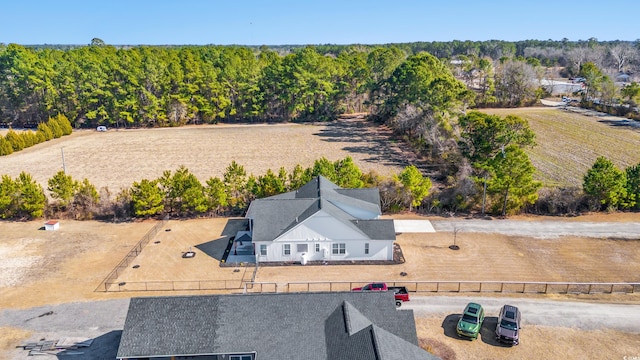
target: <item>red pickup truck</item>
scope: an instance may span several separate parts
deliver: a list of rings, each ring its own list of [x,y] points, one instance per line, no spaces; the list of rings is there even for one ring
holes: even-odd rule
[[[409,301],[409,295],[406,287],[402,286],[395,286],[389,287],[384,283],[371,283],[361,287],[357,288],[353,288],[352,291],[394,291],[395,302],[397,307],[401,306],[403,302]]]

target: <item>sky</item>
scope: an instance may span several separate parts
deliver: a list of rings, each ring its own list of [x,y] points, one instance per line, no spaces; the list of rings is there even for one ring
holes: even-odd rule
[[[480,41],[491,40],[517,41],[522,40],[585,40],[596,37],[599,41],[622,40],[632,41],[640,38],[635,19],[640,12],[640,0],[584,0],[580,2],[503,0],[385,0],[326,0],[322,1],[300,0],[237,0],[231,1],[203,0],[1,0],[0,7],[3,14],[0,21],[0,43],[15,43],[23,45],[50,44],[89,44],[94,37],[112,45],[271,45],[376,44],[464,40]]]

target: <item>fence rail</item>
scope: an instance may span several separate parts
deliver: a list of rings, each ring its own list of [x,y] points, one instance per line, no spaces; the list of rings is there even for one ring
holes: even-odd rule
[[[107,276],[98,286],[94,291],[102,291],[106,292],[109,291],[109,287],[115,284],[119,284],[115,281],[122,271],[126,270],[131,262],[139,255],[142,250],[148,243],[155,236],[159,230],[165,226],[169,219],[167,214],[163,219],[152,227],[138,242],[129,252],[124,258]]]
[[[204,280],[182,281],[153,281],[131,282],[108,282],[104,284],[105,291],[112,292],[168,291],[187,291],[210,290],[234,290],[242,289],[242,280],[236,280]]]
[[[598,294],[635,293],[640,291],[640,283],[607,283],[563,282],[538,282],[488,281],[378,281],[384,282],[389,286],[405,286],[408,291],[418,293],[442,293],[446,292],[465,293],[511,293],[534,294]],[[313,292],[320,292],[349,291],[354,288],[373,281],[316,281],[314,282],[245,282],[244,287],[244,293]]]

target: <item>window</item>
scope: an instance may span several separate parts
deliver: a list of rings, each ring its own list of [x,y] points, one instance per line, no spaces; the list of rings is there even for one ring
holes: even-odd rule
[[[332,254],[337,255],[345,255],[346,253],[346,244],[344,243],[336,243],[332,244]]]
[[[317,243],[315,245],[315,251],[316,253],[320,252],[320,245],[321,244]]]
[[[364,252],[365,254],[369,254],[369,243],[365,243],[364,246],[365,244]]]
[[[265,244],[261,244],[260,247],[260,255],[262,256],[266,256],[267,254],[267,245]]]
[[[250,355],[230,355],[229,359],[232,360],[252,360],[252,356]]]
[[[283,244],[283,255],[290,255],[291,253],[291,245],[289,244]]]
[[[297,252],[299,253],[308,252],[308,244],[297,244]]]

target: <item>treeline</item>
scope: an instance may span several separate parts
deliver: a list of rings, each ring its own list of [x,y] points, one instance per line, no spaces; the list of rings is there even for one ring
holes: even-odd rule
[[[246,47],[216,47],[212,46],[171,48],[155,47],[139,47],[119,50],[112,46],[88,46],[65,51],[49,49],[37,50],[12,44],[0,47],[0,122],[14,127],[33,127],[58,113],[65,114],[74,127],[94,127],[99,124],[114,127],[174,126],[225,121],[253,121],[332,120],[340,113],[365,111],[368,92],[406,57],[400,50],[380,48],[367,52],[346,52],[337,57],[323,55],[310,46],[282,57],[272,50],[263,49],[257,53]]]
[[[480,176],[468,176],[466,186],[441,190],[433,188],[432,180],[423,176],[415,166],[408,166],[395,176],[383,177],[373,172],[362,173],[350,157],[333,162],[323,158],[316,160],[313,166],[305,169],[298,165],[289,173],[282,167],[276,173],[269,169],[265,175],[247,175],[243,166],[234,161],[226,168],[222,178],[212,176],[203,185],[185,166],[173,171],[165,171],[161,177],[151,180],[143,179],[113,196],[107,188],[96,189],[88,180],[78,181],[61,171],[49,180],[47,189],[51,198],[47,198],[44,189],[28,174],[24,172],[14,179],[4,174],[0,181],[0,219],[33,219],[45,216],[52,218],[92,219],[98,218],[111,220],[163,216],[184,217],[242,215],[252,200],[279,194],[297,189],[319,174],[344,188],[376,187],[380,189],[381,211],[394,213],[406,210],[431,213],[460,212],[479,212],[481,205],[483,213],[504,216],[524,209],[533,212],[547,214],[573,214],[586,211],[640,210],[640,163],[620,171],[609,159],[599,157],[583,178],[583,189],[579,191],[568,189],[547,189],[538,197],[539,183],[532,180],[533,167],[525,159],[520,147],[532,143],[529,134],[525,131],[510,139],[511,144],[503,151],[490,150],[491,146],[477,141],[466,151],[470,158],[476,159],[475,168],[483,170]],[[482,153],[495,155],[483,159]],[[475,121],[468,118],[468,124]],[[483,131],[491,130],[489,125]]]
[[[166,171],[157,179],[143,179],[113,196],[106,187],[98,190],[86,179],[79,181],[61,171],[49,180],[47,189],[52,199],[47,198],[45,191],[29,174],[23,172],[15,180],[5,174],[0,181],[0,219],[30,219],[42,217],[67,217],[77,219],[128,219],[132,217],[150,217],[167,214],[176,217],[231,215],[243,214],[251,201],[255,199],[274,195],[297,189],[318,175],[324,176],[341,187],[349,188],[380,187],[383,211],[398,211],[418,206],[429,193],[432,184],[429,178],[424,177],[415,166],[408,166],[398,174],[385,178],[373,173],[362,173],[351,158],[347,158],[333,162],[323,158],[315,161],[313,167],[303,168],[299,165],[289,172],[282,168],[275,172],[269,170],[263,175],[248,175],[243,166],[234,161],[226,168],[222,178],[212,176],[203,185],[185,166],[173,171]]]
[[[115,127],[173,126],[224,121],[256,121],[331,120],[341,113],[370,112],[379,100],[375,96],[389,86],[413,87],[409,78],[390,77],[398,66],[426,52],[441,60],[444,71],[451,72],[479,97],[468,103],[484,106],[519,106],[535,100],[543,94],[538,92],[541,66],[563,66],[566,75],[578,76],[584,63],[591,62],[606,73],[632,72],[640,67],[637,44],[626,42],[600,42],[590,39],[583,42],[529,40],[521,42],[490,41],[480,42],[462,41],[379,45],[327,45],[300,47],[270,47],[198,46],[163,47],[158,46],[114,47],[95,40],[92,45],[65,49],[24,47],[16,44],[0,45],[0,124],[16,127],[34,127],[59,113],[67,116],[73,127],[93,127],[100,125]]]
[[[10,128],[5,136],[0,136],[0,156],[7,155],[46,141],[66,135],[71,134],[73,130],[69,121],[64,115],[60,114],[45,122],[39,123],[35,132],[30,130],[26,131],[17,132]]]

